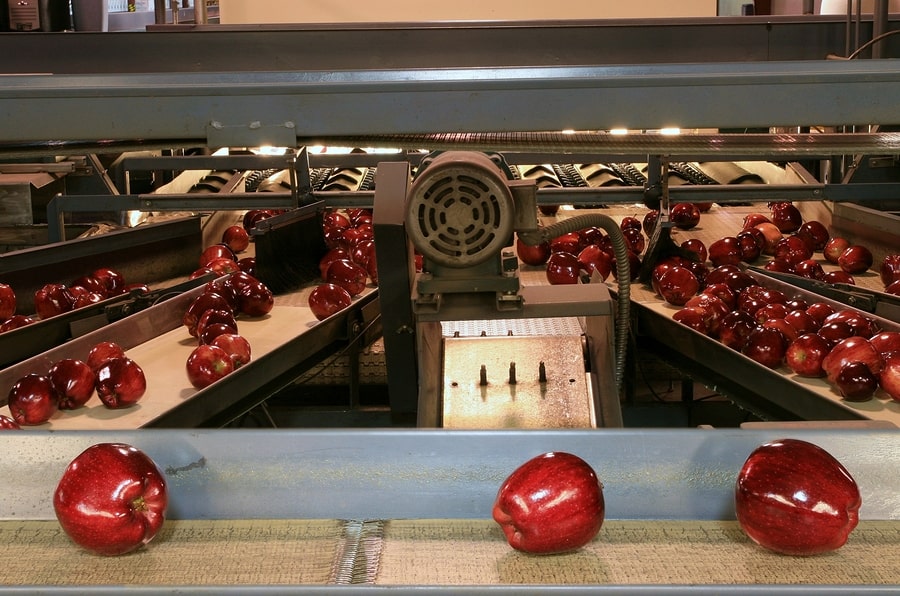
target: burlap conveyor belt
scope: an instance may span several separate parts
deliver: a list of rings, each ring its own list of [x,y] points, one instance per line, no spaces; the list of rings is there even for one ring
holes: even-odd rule
[[[380,585],[627,584],[900,584],[900,521],[862,521],[842,550],[813,557],[788,557],[770,553],[749,542],[735,522],[707,521],[606,521],[596,541],[572,554],[540,557],[521,554],[508,547],[497,525],[492,520],[403,520],[377,521],[297,520],[169,520],[152,545],[131,555],[109,558],[90,555],[71,544],[54,521],[0,521],[0,585],[278,585],[365,583]]]

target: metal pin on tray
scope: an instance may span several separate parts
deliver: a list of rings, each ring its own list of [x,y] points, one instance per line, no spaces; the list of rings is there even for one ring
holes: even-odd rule
[[[509,381],[508,381],[510,385],[515,385],[517,381],[516,378],[516,365],[514,361],[510,362],[509,369]]]
[[[546,367],[544,361],[540,361],[539,366],[539,383],[547,383]]]

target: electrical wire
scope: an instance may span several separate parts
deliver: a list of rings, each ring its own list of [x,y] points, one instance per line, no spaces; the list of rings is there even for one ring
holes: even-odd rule
[[[883,39],[892,35],[900,33],[900,30],[891,30],[876,36],[871,39],[859,47],[845,59],[850,60],[857,58],[860,53]]]

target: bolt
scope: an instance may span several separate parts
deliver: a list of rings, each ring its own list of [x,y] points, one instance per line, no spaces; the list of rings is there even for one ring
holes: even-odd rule
[[[544,361],[540,361],[539,366],[539,383],[546,383],[547,381],[546,367]]]
[[[509,384],[514,385],[516,384],[516,366],[515,362],[510,362],[509,369]]]
[[[488,384],[486,368],[486,365],[482,364],[480,368],[480,384],[481,386],[485,386]]]

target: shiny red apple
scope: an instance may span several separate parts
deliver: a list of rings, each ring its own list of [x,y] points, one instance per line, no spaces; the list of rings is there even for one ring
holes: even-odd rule
[[[85,361],[92,370],[96,371],[105,361],[115,357],[125,357],[125,350],[118,343],[111,341],[101,341],[92,346]]]
[[[879,273],[882,284],[886,287],[900,279],[900,253],[893,253],[885,256],[879,267]]]
[[[843,365],[849,362],[862,362],[869,368],[872,373],[878,375],[883,365],[883,360],[881,356],[868,339],[860,336],[853,336],[842,340],[835,345],[823,361],[823,368],[829,381],[834,383],[837,375]]]
[[[882,331],[870,337],[869,340],[872,346],[883,356],[893,352],[900,352],[900,331]]]
[[[509,543],[514,549],[533,554],[552,554],[576,550],[591,542],[601,529],[605,514],[603,487],[595,472],[587,462],[575,455],[563,452],[549,452],[531,459],[520,466],[505,480],[498,491],[492,510],[493,518],[501,527]]]
[[[762,365],[773,369],[779,367],[783,363],[788,343],[787,339],[781,331],[770,327],[757,326],[749,335],[741,353]]]
[[[124,356],[110,358],[101,364],[96,371],[96,391],[104,406],[111,409],[125,408],[134,405],[142,398],[146,391],[147,385],[145,374],[141,368],[134,360]]]
[[[86,404],[93,395],[95,391],[96,376],[93,369],[85,362],[80,360],[68,358],[55,362],[48,372],[48,376],[57,394],[59,409],[64,410],[76,409]]]
[[[20,430],[21,426],[17,422],[11,418],[5,415],[0,415],[0,431],[5,430]]]
[[[708,246],[708,256],[710,261],[714,267],[719,267],[725,265],[736,265],[742,261],[742,254],[740,242],[736,237],[730,236],[726,236],[715,241]]]
[[[834,270],[830,271],[824,272],[821,278],[821,281],[831,284],[835,284],[839,283],[851,285],[857,285],[854,277],[848,273],[842,270]]]
[[[325,278],[326,283],[331,283],[341,286],[353,296],[361,294],[365,288],[368,276],[365,268],[348,260],[334,260],[327,268]]]
[[[127,283],[124,276],[119,270],[107,267],[102,267],[92,271],[91,276],[100,281],[106,289],[106,295],[109,297],[117,296],[124,293]]]
[[[746,344],[749,336],[756,328],[756,323],[750,315],[742,311],[733,311],[723,317],[720,323],[719,330],[719,341],[723,344],[732,349],[738,351],[742,351]]]
[[[843,271],[850,274],[859,274],[865,272],[872,266],[874,258],[870,250],[862,245],[851,245],[842,252],[838,259],[838,264]]]
[[[845,400],[857,402],[871,399],[878,387],[878,378],[865,363],[858,361],[849,361],[842,365],[835,376],[833,382]]]
[[[232,309],[232,303],[221,294],[208,290],[206,290],[194,299],[185,312],[181,320],[192,336],[196,337],[198,333],[197,328],[200,318],[205,311],[211,309],[228,310]]]
[[[786,364],[795,374],[805,377],[821,377],[825,375],[821,364],[831,348],[830,342],[816,333],[806,333],[791,342],[786,350],[785,357]]]
[[[51,283],[43,286],[34,293],[34,306],[36,314],[42,319],[46,319],[70,311],[74,308],[75,298],[67,286],[63,284]]]
[[[221,334],[216,336],[212,341],[212,345],[219,347],[226,351],[231,357],[235,369],[250,362],[251,358],[251,346],[249,341],[241,335],[235,333],[233,334]]]
[[[802,217],[798,208],[791,203],[784,202],[773,205],[770,219],[779,229],[783,233],[791,233],[796,231],[802,226]]]
[[[882,369],[879,374],[879,385],[893,400],[900,401],[900,352],[893,352],[888,354],[884,358],[884,363]]]
[[[665,301],[676,306],[682,306],[693,296],[699,291],[699,282],[694,274],[684,267],[678,266],[673,266],[662,273],[659,279],[659,292]]]
[[[677,203],[671,207],[669,217],[670,221],[678,228],[684,230],[688,230],[694,228],[699,224],[701,215],[700,211],[696,205],[692,203]]]
[[[0,322],[7,320],[15,314],[17,306],[17,301],[15,293],[12,287],[4,283],[0,283]]]
[[[608,253],[602,250],[595,244],[591,244],[582,249],[576,258],[580,264],[582,270],[591,275],[596,271],[599,276],[601,281],[605,281],[609,276],[612,270],[613,257]]]
[[[576,255],[568,252],[553,252],[549,258],[546,265],[546,276],[550,284],[554,285],[571,284],[578,283],[581,266]]]
[[[814,555],[835,550],[844,545],[849,535],[857,525],[861,498],[857,484],[845,467],[829,453],[817,445],[796,439],[783,439],[764,444],[754,450],[742,466],[735,485],[735,510],[740,527],[754,542],[767,549],[787,555]]]
[[[228,227],[223,233],[222,238],[222,243],[226,245],[234,253],[240,253],[246,250],[249,246],[250,240],[249,233],[241,226],[236,225]]]
[[[352,298],[349,293],[343,288],[335,284],[326,284],[318,284],[312,291],[308,298],[308,304],[310,308],[317,320],[322,320],[347,307],[352,303]]]
[[[839,256],[850,246],[850,242],[846,238],[834,236],[827,241],[825,246],[823,249],[823,257],[829,262],[833,264],[838,264]]]
[[[61,526],[71,540],[86,550],[100,555],[113,556],[131,552],[149,543],[163,526],[168,504],[168,492],[165,477],[150,457],[143,452],[129,445],[118,443],[99,443],[88,448],[70,462],[59,481],[53,496],[54,511]]]
[[[0,323],[0,333],[23,327],[38,321],[38,319],[34,317],[26,315],[16,314],[1,322]]]
[[[7,404],[13,418],[18,425],[27,426],[45,424],[58,410],[58,398],[52,383],[48,377],[34,373],[30,373],[20,378],[9,390]]]
[[[764,222],[755,225],[754,227],[763,233],[765,237],[765,244],[762,250],[763,254],[771,255],[774,254],[775,246],[783,237],[783,235],[779,228],[774,224],[770,222]]]
[[[236,262],[237,260],[235,253],[227,244],[222,243],[218,243],[209,246],[203,250],[199,258],[199,267],[209,267],[212,262],[221,259],[225,259]]]
[[[815,251],[822,251],[830,238],[830,233],[825,225],[816,220],[808,220],[802,224],[796,233],[800,236],[807,238],[811,243]]]
[[[234,371],[234,363],[229,352],[218,346],[205,344],[197,347],[190,354],[186,362],[186,370],[189,381],[195,388],[200,389],[205,388]]]
[[[270,313],[274,306],[274,296],[270,289],[261,281],[257,281],[241,287],[238,295],[240,312],[245,315],[252,317],[260,317]]]

